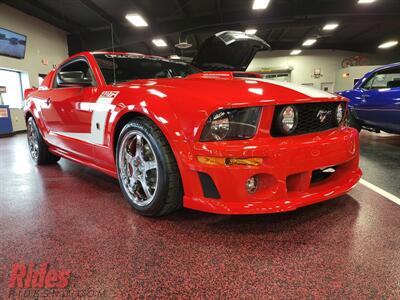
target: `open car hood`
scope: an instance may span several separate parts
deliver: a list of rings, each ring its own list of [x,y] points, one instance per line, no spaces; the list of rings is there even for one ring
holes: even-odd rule
[[[197,54],[194,58],[192,64],[193,65],[205,71],[245,71],[257,52],[263,50],[270,50],[271,48],[267,42],[260,38],[254,35],[249,35],[243,32],[237,31],[224,31],[216,34],[205,41],[201,46]]]

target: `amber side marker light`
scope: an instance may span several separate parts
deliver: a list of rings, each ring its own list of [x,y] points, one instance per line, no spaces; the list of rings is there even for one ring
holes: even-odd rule
[[[255,166],[259,166],[263,163],[263,159],[261,158],[228,158],[214,157],[202,156],[198,156],[197,158],[200,163],[210,165],[220,165],[231,166],[238,165]]]

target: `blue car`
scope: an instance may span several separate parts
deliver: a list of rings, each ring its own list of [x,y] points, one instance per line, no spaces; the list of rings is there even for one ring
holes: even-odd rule
[[[360,130],[363,128],[377,132],[381,131],[400,134],[400,62],[395,64],[387,65],[368,73],[361,79],[357,82],[352,90],[337,93],[349,99],[350,99],[349,108],[350,112],[348,116],[349,125]]]

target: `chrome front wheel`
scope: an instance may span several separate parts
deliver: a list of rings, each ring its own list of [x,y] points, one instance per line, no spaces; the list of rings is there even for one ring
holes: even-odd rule
[[[160,216],[165,215],[179,209],[182,205],[182,197],[183,192],[179,170],[173,153],[165,137],[156,124],[145,117],[138,117],[126,123],[118,135],[118,139],[116,147],[116,167],[119,181],[123,195],[127,201],[138,213],[148,216]]]
[[[31,156],[35,162],[36,160],[37,162],[39,155],[39,140],[37,132],[35,129],[33,124],[31,123],[33,122],[28,122],[27,127],[27,133],[28,145]]]
[[[157,160],[154,150],[148,139],[139,131],[134,130],[126,134],[123,139],[119,151],[119,173],[125,192],[133,203],[139,206],[147,206],[153,201],[157,188],[158,183],[159,171]]]

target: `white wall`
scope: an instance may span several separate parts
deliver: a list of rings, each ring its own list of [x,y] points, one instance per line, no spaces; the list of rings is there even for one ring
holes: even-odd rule
[[[0,4],[0,27],[26,35],[27,39],[25,59],[17,59],[4,56],[0,56],[0,68],[16,70],[22,72],[23,89],[33,86],[38,86],[38,73],[47,74],[52,68],[63,60],[68,57],[67,37],[65,32],[49,24],[31,16],[25,14],[15,9],[4,4]],[[16,128],[21,129],[20,112],[13,110],[13,124]],[[42,62],[43,59],[48,60],[48,65],[44,65]]]
[[[30,85],[38,86],[38,74],[42,73],[46,74],[52,69],[53,65],[59,64],[63,60],[68,57],[67,37],[65,32],[51,25],[31,16],[25,14],[4,4],[0,4],[0,27],[14,31],[27,36],[27,43],[25,59],[18,59],[0,56],[0,67],[28,72]],[[48,59],[48,65],[42,64],[42,59]]]
[[[337,91],[342,91],[352,89],[354,85],[354,81],[361,78],[367,73],[379,67],[379,65],[374,65],[372,66],[357,66],[340,69],[338,71],[336,77],[336,87]]]
[[[336,50],[304,50],[299,56],[290,56],[288,51],[282,51],[279,50],[270,52],[264,51],[258,53],[249,66],[248,71],[258,71],[271,68],[273,69],[277,68],[281,69],[290,67],[293,68],[291,75],[291,81],[300,84],[312,84],[316,88],[321,88],[321,83],[333,83],[333,90],[337,92],[341,88],[336,84],[338,70],[342,68],[342,61],[347,58],[357,55],[362,55],[368,57],[368,63],[374,65],[380,65],[394,62],[392,58],[381,55],[376,55],[362,54],[353,52]],[[314,69],[318,68],[321,69],[323,77],[315,78],[313,77]]]

